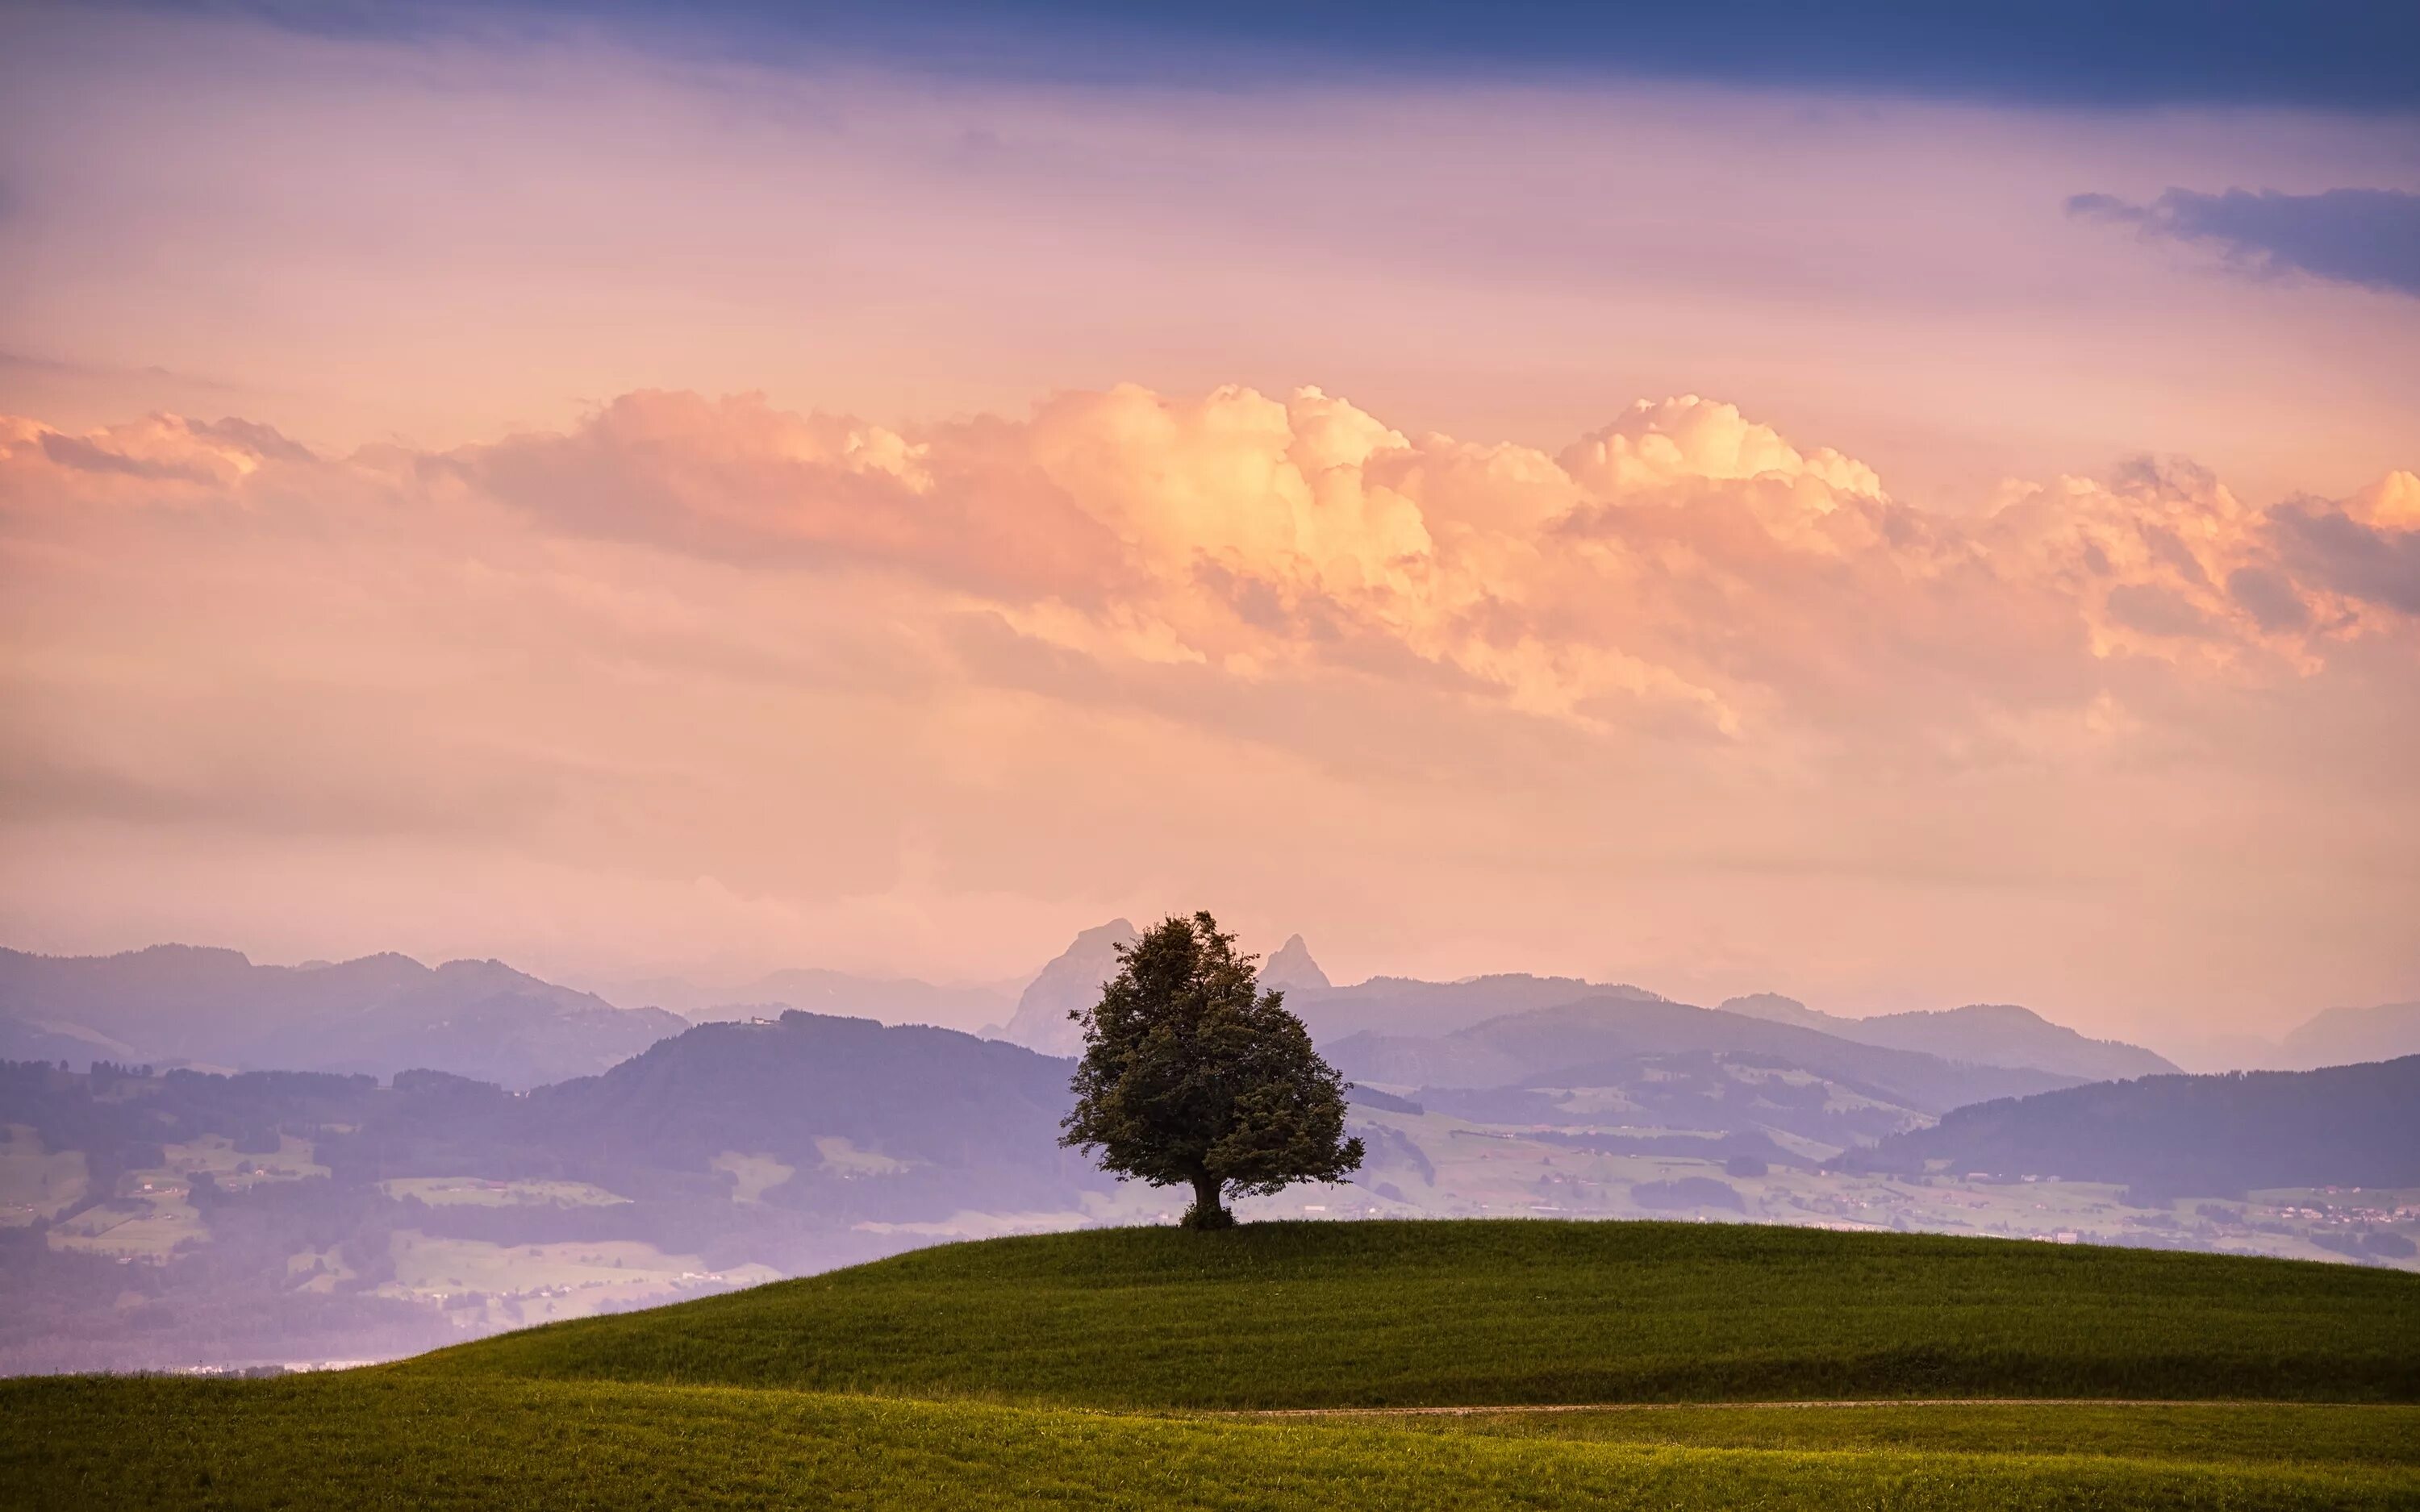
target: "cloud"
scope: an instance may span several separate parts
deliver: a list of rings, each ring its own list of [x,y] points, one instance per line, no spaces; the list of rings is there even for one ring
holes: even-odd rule
[[[227,501],[224,489],[273,464],[311,463],[314,455],[270,425],[239,418],[207,422],[157,413],[140,420],[76,435],[23,418],[0,416],[0,510],[48,506],[66,492],[88,499],[96,496],[89,488],[64,488],[57,472],[82,474],[117,498],[132,502]],[[142,488],[146,483],[185,486],[165,492]]]
[[[2337,507],[2304,502],[2280,509],[2277,521],[2285,556],[2304,575],[2349,597],[2388,608],[2408,615],[2420,615],[2420,476],[2399,471]]]
[[[1014,596],[1052,590],[1073,594],[1113,572],[1115,542],[1044,479],[991,454],[994,426],[979,424],[954,433],[959,443],[945,455],[887,428],[841,417],[785,413],[751,395],[711,401],[689,393],[638,393],[618,398],[569,433],[532,434],[435,459],[435,466],[498,499],[529,509],[562,529],[636,541],[737,562],[769,560],[899,568]]]
[[[506,511],[540,531],[752,573],[805,572],[908,584],[952,613],[980,608],[1022,640],[1100,665],[1205,668],[1243,687],[1336,676],[1403,683],[1596,730],[1695,728],[1722,738],[1790,738],[1816,728],[1902,736],[1958,729],[1982,711],[2079,711],[2107,688],[2109,665],[2130,659],[2239,671],[2246,659],[2322,656],[2315,624],[2361,634],[2360,604],[2401,611],[2394,535],[2420,510],[2395,478],[2344,504],[2251,510],[2205,471],[2183,465],[2130,464],[2110,478],[2013,486],[1979,516],[1946,516],[1896,501],[1872,469],[1830,448],[1802,449],[1727,404],[1692,395],[1638,405],[1556,453],[1405,432],[1314,388],[1280,398],[1235,386],[1185,398],[1127,387],[1053,396],[1022,417],[979,416],[901,430],[846,416],[784,412],[757,396],[625,394],[572,428],[435,454],[380,452],[324,461],[265,425],[161,416],[77,437],[24,421],[0,435],[0,502],[62,499],[254,508],[318,484],[337,497],[422,497],[474,512]]]
[[[179,463],[152,460],[121,453],[84,439],[54,433],[40,436],[39,443],[46,457],[63,467],[84,471],[114,473],[130,477],[194,482],[208,482],[208,473]]]
[[[2420,194],[2392,190],[2342,188],[2308,194],[2231,189],[2218,195],[2172,188],[2148,204],[2134,204],[2102,193],[2079,194],[2066,202],[2070,215],[2138,226],[2150,238],[2216,246],[2229,265],[2259,277],[2300,275],[2407,295],[2420,295]]]
[[[267,424],[236,417],[226,417],[214,422],[187,422],[194,435],[234,443],[262,460],[292,462],[309,462],[317,459],[310,450]]]
[[[2153,637],[2190,636],[2207,633],[2210,625],[2195,607],[2177,592],[2156,584],[2126,582],[2110,590],[2106,602],[2111,617],[2118,623]]]
[[[2420,479],[2398,473],[2346,500],[2255,507],[2205,470],[2168,461],[2003,487],[1953,511],[1900,500],[1873,468],[1703,395],[1642,402],[1555,449],[1421,432],[1317,389],[1162,393],[1131,386],[1052,395],[1024,410],[905,425],[681,393],[628,393],[569,425],[473,447],[315,454],[265,426],[161,415],[86,431],[0,419],[0,562],[9,610],[0,904],[20,918],[201,918],[201,903],[145,882],[210,867],[292,925],[337,920],[361,878],[546,876],[549,890],[481,926],[576,933],[606,956],[726,928],[751,950],[933,971],[1014,969],[1030,923],[1220,896],[1383,949],[1602,939],[1607,959],[1518,962],[1645,976],[1739,950],[1849,982],[1990,977],[2013,996],[2046,959],[2119,1001],[2195,961],[2215,992],[2283,978],[2323,895],[2389,940],[2420,827],[2406,772],[2360,756],[2420,732]],[[2140,955],[2089,964],[2122,898]],[[692,885],[708,903],[640,915]],[[2269,922],[2218,938],[2211,917]]]
[[[2310,609],[2294,588],[2290,579],[2275,569],[2257,566],[2239,567],[2229,574],[2226,582],[2229,594],[2249,612],[2264,630],[2278,632],[2299,630],[2309,625]]]
[[[2201,112],[2137,131],[2084,130],[2062,113],[1862,98],[1816,65],[1806,87],[1637,89],[1584,78],[1289,78],[1262,71],[1238,90],[1084,89],[977,74],[939,81],[830,56],[796,69],[763,52],[673,69],[606,20],[393,42],[266,32],[225,7],[183,16],[54,7],[7,58],[0,133],[56,149],[6,169],[41,229],[17,260],[43,295],[41,357],[75,358],[76,372],[0,360],[0,409],[82,427],[153,409],[269,419],[324,448],[402,435],[439,447],[573,420],[581,405],[652,384],[767,392],[802,413],[1000,413],[1055,385],[1125,377],[1192,393],[1236,375],[1307,375],[1458,436],[1517,435],[1552,452],[1637,397],[1712,382],[1752,384],[1771,421],[1883,467],[1904,497],[1969,496],[1989,478],[2097,463],[2133,436],[2192,452],[2264,498],[2315,486],[2338,493],[2390,467],[2420,386],[2408,359],[2420,306],[2383,317],[2344,299],[2293,301],[2228,279],[2186,279],[2042,209],[2044,189],[2406,182],[2402,125],[2335,114],[2281,124],[2261,111]],[[240,401],[187,388],[151,364],[240,385]],[[1762,41],[1713,54],[1748,66],[1802,55]],[[128,250],[176,246],[174,289]],[[441,307],[474,342],[435,341],[422,312]],[[1891,29],[1982,24],[1950,9]],[[699,309],[698,269],[714,269],[716,310]],[[2170,49],[2135,49],[2129,65],[2165,66]],[[970,165],[969,131],[1002,145]],[[2041,24],[2084,52],[2075,23]]]

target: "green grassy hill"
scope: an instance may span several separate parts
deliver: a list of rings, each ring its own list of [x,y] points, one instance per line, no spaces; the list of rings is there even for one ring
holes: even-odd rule
[[[1249,1408],[1944,1396],[2227,1397],[2420,1401],[2420,1276],[2358,1268],[2142,1250],[1723,1225],[1475,1221],[1262,1224],[1213,1235],[1144,1227],[936,1247],[844,1272],[660,1309],[551,1326],[443,1350],[406,1368],[430,1374],[723,1384],[1117,1407]]]
[[[1478,1222],[1252,1226],[1224,1235],[1125,1229],[959,1245],[657,1311],[553,1325],[366,1371],[256,1382],[77,1378],[0,1382],[0,1483],[11,1506],[1057,1506],[2261,1507],[2420,1506],[2420,1277],[2382,1271],[2155,1252],[1719,1226]],[[2197,1397],[2173,1406],[1960,1397]],[[1905,1398],[1888,1405],[1770,1405],[1866,1396]],[[1483,1411],[1521,1403],[1596,1406],[1544,1413]],[[1483,1409],[1404,1415],[1401,1407]]]

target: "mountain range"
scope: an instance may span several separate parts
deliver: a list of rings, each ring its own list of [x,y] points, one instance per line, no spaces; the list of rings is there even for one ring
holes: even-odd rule
[[[1762,994],[1727,999],[1721,1010],[1814,1030],[1863,1043],[1924,1053],[1970,1064],[2039,1069],[2091,1081],[2176,1072],[2180,1068],[2154,1052],[2121,1041],[2090,1039],[2014,1004],[1975,1005],[1937,1011],[1910,1011],[1858,1018],[1823,1013],[1779,995]]]
[[[364,1125],[362,1142],[334,1141],[325,1159],[341,1172],[357,1158],[384,1177],[432,1168],[491,1168],[505,1176],[569,1176],[623,1189],[648,1184],[633,1172],[685,1173],[722,1189],[717,1159],[738,1154],[783,1175],[761,1191],[760,1199],[817,1215],[820,1225],[941,1219],[961,1209],[1050,1207],[1109,1183],[1085,1159],[1056,1145],[1069,1098],[1067,1063],[958,1031],[786,1011],[777,1020],[701,1024],[597,1074],[540,1088],[520,1098],[461,1087],[462,1097],[482,1100],[493,1117],[483,1124],[460,1107],[431,1113],[426,1101]],[[413,1148],[468,1139],[482,1148],[449,1156]]]
[[[589,983],[591,990],[619,1005],[659,1007],[698,1023],[764,1016],[766,1008],[870,1017],[888,1023],[918,1023],[970,1031],[1003,1021],[1016,1006],[1016,991],[1002,984],[939,984],[908,978],[866,975],[818,967],[787,968],[739,980],[671,976]]]
[[[1384,976],[1340,987],[1320,967],[1300,934],[1294,934],[1262,964],[1263,981],[1286,992],[1286,1002],[1324,1046],[1341,1045],[1362,1034],[1390,1041],[1451,1039],[1492,1020],[1586,1001],[1618,1000],[1684,1008],[1686,1012],[1663,1023],[1700,1023],[1685,1015],[1699,1012],[1637,985],[1505,972],[1443,982]],[[1913,1052],[1964,1065],[2034,1070],[2081,1081],[2172,1072],[2178,1067],[2151,1051],[2120,1041],[2092,1040],[2016,1005],[1976,1005],[1935,1012],[1902,1012],[1858,1019],[1815,1011],[1790,998],[1765,994],[1726,1000],[1718,1011],[1875,1047]],[[1101,981],[1117,970],[1115,947],[1137,937],[1131,921],[1120,918],[1083,933],[1032,981],[1000,1036],[1051,1055],[1072,1055],[1080,1048],[1080,1032],[1068,1014],[1094,1000]],[[1470,1041],[1436,1045],[1397,1044],[1390,1055],[1438,1057],[1439,1076],[1371,1073],[1373,1079],[1409,1084],[1497,1085],[1541,1070],[1490,1057]],[[1721,1034],[1697,1036],[1693,1048],[1752,1049],[1759,1036],[1740,1025]]]
[[[515,1093],[494,1084],[427,1070],[375,1077],[300,1072],[129,1073],[108,1064],[74,1072],[45,1062],[0,1062],[0,1370],[159,1368],[197,1359],[349,1358],[421,1350],[473,1332],[632,1305],[851,1263],[960,1233],[955,1225],[1069,1227],[1112,1182],[1056,1138],[1068,1098],[1068,1063],[955,1031],[791,1012],[770,1022],[700,1025],[596,1074]]]
[[[298,966],[258,965],[236,950],[167,945],[105,957],[56,958],[0,949],[0,1055],[23,1058],[109,1058],[162,1065],[365,1072],[381,1077],[412,1067],[441,1070],[520,1088],[600,1072],[688,1027],[686,1020],[657,1009],[622,1010],[599,997],[535,979],[495,961],[455,961],[432,967],[396,953]]]
[[[2162,1075],[1982,1103],[1951,1110],[1931,1127],[1900,1134],[1852,1158],[1862,1168],[1915,1174],[1931,1170],[1986,1173],[2008,1179],[2058,1178],[2125,1184],[2143,1196],[2241,1196],[2250,1190],[2337,1185],[2395,1189],[2420,1186],[2420,1055],[2306,1071]]]
[[[431,967],[396,953],[295,966],[258,965],[235,950],[165,945],[109,957],[55,958],[0,949],[0,1057],[360,1072],[382,1075],[420,1066],[524,1088],[600,1071],[691,1023],[774,1016],[785,1009],[968,1029],[1062,1057],[1081,1047],[1071,1011],[1089,1005],[1137,930],[1124,918],[1084,931],[1011,996],[1010,983],[953,985],[799,967],[712,987],[672,977],[612,985],[605,995],[549,982],[497,962],[457,961]],[[1386,1051],[1389,1084],[1461,1086],[1499,1073],[1515,1082],[1544,1068],[1492,1060],[1461,1035],[1495,1019],[1585,1001],[1669,1002],[1637,985],[1508,972],[1443,982],[1386,976],[1338,985],[1295,933],[1264,961],[1263,975],[1327,1047],[1365,1035],[1398,1043]],[[1988,1004],[1857,1018],[1818,1011],[1769,992],[1727,999],[1714,1011],[1971,1067],[2029,1070],[2086,1082],[2174,1072],[2172,1061],[2135,1044],[2088,1038],[2017,1005]],[[2244,1051],[2245,1063],[2300,1069],[2420,1052],[2420,1003],[2324,1011],[2278,1042]],[[1732,1025],[1724,1048],[1749,1052],[1755,1037]],[[1420,1069],[1404,1057],[1428,1057],[1438,1076],[1398,1074]]]
[[[2420,1054],[2420,1002],[2403,1002],[2366,1008],[2335,1008],[2321,1012],[2288,1034],[2280,1044],[2278,1064],[2285,1069],[2305,1069],[2352,1064]]]
[[[1081,1030],[1070,1015],[1097,1002],[1102,983],[1119,970],[1118,947],[1133,944],[1140,936],[1130,920],[1121,918],[1080,933],[1065,950],[1047,964],[1022,993],[1013,1015],[998,1036],[1047,1055],[1072,1056],[1081,1049]]]
[[[939,1240],[1027,1229],[1167,1221],[1165,1195],[1112,1181],[1058,1141],[1071,1063],[961,1032],[786,1011],[771,1020],[701,1024],[594,1073],[515,1091],[435,1069],[372,1074],[70,1072],[50,1061],[0,1064],[0,1368],[156,1368],[198,1358],[348,1358],[424,1349],[451,1337],[827,1268]],[[1350,1073],[1410,1088],[1356,1087],[1351,1124],[1370,1153],[1350,1185],[1293,1194],[1287,1216],[1644,1215],[1682,1206],[1767,1222],[1888,1224],[2010,1234],[2087,1221],[2109,1242],[2227,1244],[2401,1264],[2411,1254],[2400,1217],[2241,1211],[2205,1236],[2206,1219],[2138,1229],[2102,1180],[2212,1199],[2291,1181],[2418,1182],[2420,1058],[2335,1071],[2071,1085],[2055,1072],[1969,1065],[1738,1013],[1606,995],[1499,1017],[1444,1036],[1351,1035],[1329,1049]],[[2067,1176],[2056,1216],[2040,1212],[2049,1189],[2006,1185],[2038,1172]]]
[[[1380,976],[1351,986],[1290,994],[1286,1002],[1321,1042],[1339,1042],[1360,1033],[1398,1036],[1431,1036],[1453,1034],[1492,1019],[1587,999],[1621,998],[1644,1002],[1666,1002],[1660,995],[1627,984],[1597,983],[1579,979],[1503,972],[1445,982]]]
[[[1397,1036],[1360,1032],[1326,1046],[1330,1059],[1350,1077],[1398,1088],[1483,1088],[1514,1086],[1610,1086],[1641,1057],[1698,1055],[1735,1057],[1807,1072],[1922,1114],[1937,1114],[1965,1103],[2072,1085],[2081,1078],[2038,1069],[1969,1064],[1920,1052],[1867,1044],[1793,1025],[1670,1002],[1606,995],[1500,1017],[1442,1036]]]

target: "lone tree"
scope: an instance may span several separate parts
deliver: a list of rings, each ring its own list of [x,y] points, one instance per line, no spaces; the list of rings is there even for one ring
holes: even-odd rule
[[[1284,1008],[1281,990],[1259,991],[1252,955],[1238,955],[1209,912],[1171,918],[1118,949],[1122,964],[1094,1007],[1070,1014],[1084,1026],[1085,1050],[1074,1077],[1075,1109],[1063,1121],[1062,1144],[1097,1151],[1102,1168],[1157,1185],[1190,1184],[1195,1196],[1183,1226],[1196,1229],[1233,1227],[1223,1195],[1268,1195],[1296,1181],[1336,1180],[1361,1165],[1363,1143],[1343,1137],[1346,1082],[1317,1054],[1303,1023]]]

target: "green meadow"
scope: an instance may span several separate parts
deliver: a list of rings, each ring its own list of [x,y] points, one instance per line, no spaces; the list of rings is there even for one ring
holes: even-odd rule
[[[848,1271],[701,1300],[674,1310],[601,1317],[442,1350],[402,1368],[418,1374],[712,1384],[1125,1408],[1215,1409],[1972,1396],[2420,1401],[2420,1275],[2358,1267],[2108,1247],[1723,1225],[1507,1220],[1256,1224],[1224,1234],[1133,1227],[935,1247]]]
[[[1135,1228],[968,1243],[661,1309],[554,1324],[368,1370],[261,1381],[61,1378],[0,1382],[0,1483],[11,1506],[1011,1507],[2420,1507],[2420,1277],[2381,1270],[2164,1252],[1727,1226],[1511,1222],[1255,1225],[1222,1234]]]

